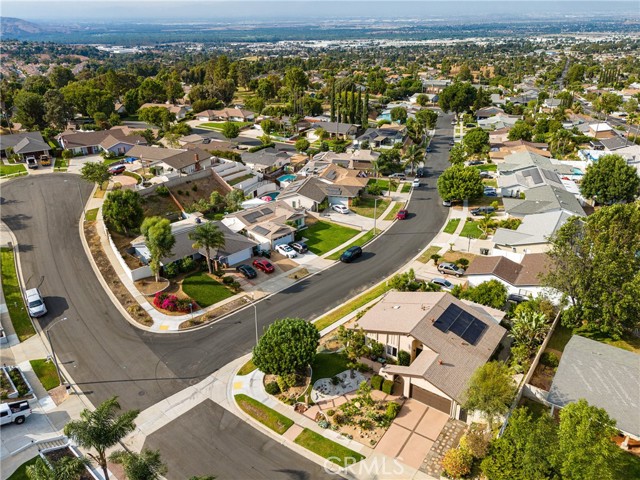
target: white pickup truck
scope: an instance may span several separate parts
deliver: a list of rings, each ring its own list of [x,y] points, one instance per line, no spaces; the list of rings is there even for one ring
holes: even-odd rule
[[[31,415],[32,411],[29,405],[28,401],[17,401],[12,403],[4,403],[0,404],[0,425],[5,425],[11,423],[21,424],[25,422],[26,418]]]

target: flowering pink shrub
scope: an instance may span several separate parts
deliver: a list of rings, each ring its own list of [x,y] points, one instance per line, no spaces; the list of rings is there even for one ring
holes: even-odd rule
[[[153,302],[155,306],[164,310],[175,312],[190,312],[192,303],[190,299],[180,299],[175,295],[164,293],[157,293],[154,298]]]

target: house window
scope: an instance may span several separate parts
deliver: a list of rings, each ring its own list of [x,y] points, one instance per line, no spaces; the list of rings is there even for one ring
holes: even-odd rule
[[[398,351],[396,347],[391,345],[386,345],[386,354],[393,357],[397,357],[397,355]]]

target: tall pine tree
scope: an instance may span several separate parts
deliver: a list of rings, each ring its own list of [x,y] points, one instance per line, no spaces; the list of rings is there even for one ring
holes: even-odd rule
[[[336,119],[336,93],[335,82],[335,78],[334,78],[331,83],[331,104],[330,121],[335,123]]]
[[[368,128],[368,120],[369,98],[369,94],[368,89],[365,93],[365,97],[364,102],[362,106],[362,118],[361,122],[362,124],[362,128]]]

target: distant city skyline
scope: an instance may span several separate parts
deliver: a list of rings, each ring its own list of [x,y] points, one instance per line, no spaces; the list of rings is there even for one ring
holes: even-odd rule
[[[178,1],[144,0],[115,2],[98,0],[68,1],[63,0],[47,2],[32,0],[9,1],[2,1],[0,14],[5,17],[17,17],[25,20],[45,22],[108,22],[116,20],[127,22],[154,22],[158,21],[199,22],[261,22],[331,18],[409,19],[435,21],[441,20],[486,21],[497,21],[519,18],[539,19],[546,18],[565,18],[605,16],[617,16],[640,17],[640,9],[638,0],[604,2],[585,2],[580,0],[542,1],[519,0],[505,1],[482,0],[468,1],[442,0],[438,2],[413,0],[396,2],[363,0],[352,0],[341,2],[330,0],[254,1],[237,0],[233,1],[201,0]],[[123,9],[128,13],[123,19]],[[375,4],[375,8],[368,8]]]

